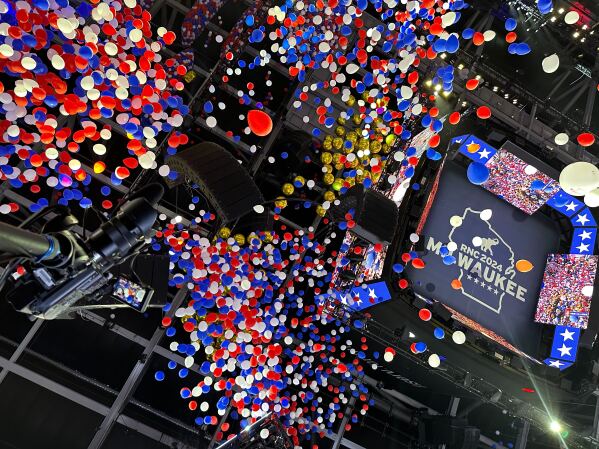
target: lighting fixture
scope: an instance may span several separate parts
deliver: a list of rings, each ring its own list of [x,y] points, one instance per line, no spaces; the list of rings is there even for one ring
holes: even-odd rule
[[[550,430],[555,433],[558,433],[562,431],[562,426],[558,421],[554,420],[552,420],[549,426]]]

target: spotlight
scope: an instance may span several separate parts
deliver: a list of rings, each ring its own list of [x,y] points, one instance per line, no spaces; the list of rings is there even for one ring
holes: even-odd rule
[[[560,8],[558,11],[559,14],[562,14],[564,12],[564,8]]]
[[[578,38],[579,34],[579,32],[574,32],[573,35],[574,38]]]
[[[442,88],[441,84],[436,84],[434,88],[435,92],[439,92]]]
[[[428,79],[430,80],[426,80],[425,85],[429,87],[432,86],[432,80]]]
[[[558,421],[554,420],[552,420],[549,426],[550,430],[555,433],[558,433],[562,431],[562,426]]]

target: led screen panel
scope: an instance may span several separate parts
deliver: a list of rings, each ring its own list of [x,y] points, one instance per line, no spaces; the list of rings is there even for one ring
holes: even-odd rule
[[[536,322],[548,324],[568,326],[586,329],[589,317],[591,301],[597,268],[598,256],[590,255],[560,254],[550,254],[547,258],[547,262],[535,318]]]

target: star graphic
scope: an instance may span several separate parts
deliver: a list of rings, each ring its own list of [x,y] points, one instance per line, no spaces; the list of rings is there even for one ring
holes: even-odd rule
[[[481,279],[480,285],[482,285],[480,286],[484,288],[486,285]]]
[[[469,273],[467,276],[468,281],[469,280],[473,279],[472,278],[472,277]]]
[[[564,357],[564,355],[572,356],[573,355],[569,352],[572,350],[572,347],[568,347],[564,345],[566,344],[561,344],[563,345],[559,348],[556,349],[561,353],[561,357]]]
[[[475,284],[478,284],[479,282],[477,278],[474,279]]]
[[[586,214],[579,214],[577,218],[576,217],[576,221],[584,226],[587,222],[590,222],[590,219],[588,219]]]
[[[490,292],[491,291],[494,289],[492,289],[492,285],[488,285],[487,288]]]
[[[467,144],[467,151],[470,153],[475,153],[480,149],[480,145],[476,143],[473,141],[470,142],[472,143]]]
[[[563,337],[564,342],[570,340],[574,340],[573,338],[574,332],[570,331],[567,329],[565,329],[564,332],[560,333],[559,335]]]
[[[590,239],[592,234],[590,232],[586,231],[582,231],[579,235],[578,237],[580,237],[583,241],[587,239]]]
[[[480,159],[488,159],[491,152],[489,151],[485,148],[482,152],[481,150],[479,154]]]
[[[498,295],[497,294],[500,292],[496,289],[494,289],[494,294]]]
[[[559,368],[563,365],[563,363],[557,360],[549,362],[549,366]]]
[[[567,211],[575,211],[576,209],[576,202],[575,204],[572,200],[569,204],[565,205]]]
[[[374,290],[375,289],[370,288],[368,289],[369,291],[369,297],[372,298],[376,298],[376,294]]]
[[[581,243],[580,245],[576,247],[577,250],[582,253],[583,252],[588,252],[589,250],[589,246],[590,245]]]

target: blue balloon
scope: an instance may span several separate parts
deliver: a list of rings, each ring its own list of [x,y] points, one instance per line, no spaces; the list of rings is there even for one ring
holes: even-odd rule
[[[456,263],[456,259],[454,256],[450,255],[447,255],[443,257],[443,263],[446,265],[451,265]]]
[[[163,381],[165,378],[165,373],[161,371],[157,371],[154,376],[157,381]]]
[[[557,207],[561,207],[565,206],[568,202],[568,198],[564,192],[559,192],[559,193],[555,195],[555,204]]]
[[[467,176],[470,182],[476,185],[480,185],[487,181],[489,177],[490,173],[488,168],[484,164],[473,162],[468,166],[467,172]]]
[[[544,188],[545,187],[545,183],[543,181],[539,180],[533,180],[530,187],[533,190],[540,190]]]
[[[458,37],[452,34],[447,40],[446,47],[446,51],[449,53],[456,53],[459,48],[459,41]]]
[[[426,351],[427,347],[426,343],[422,342],[418,342],[415,344],[415,348],[418,353],[422,353],[422,352]]]
[[[441,328],[435,328],[434,330],[434,334],[435,338],[439,339],[443,339],[445,335],[445,333],[443,329]]]
[[[507,31],[511,31],[515,30],[517,26],[517,22],[516,20],[512,18],[508,18],[505,22],[505,28]]]
[[[471,28],[465,28],[462,33],[462,37],[465,39],[470,39],[474,36],[475,30],[474,30]]]

